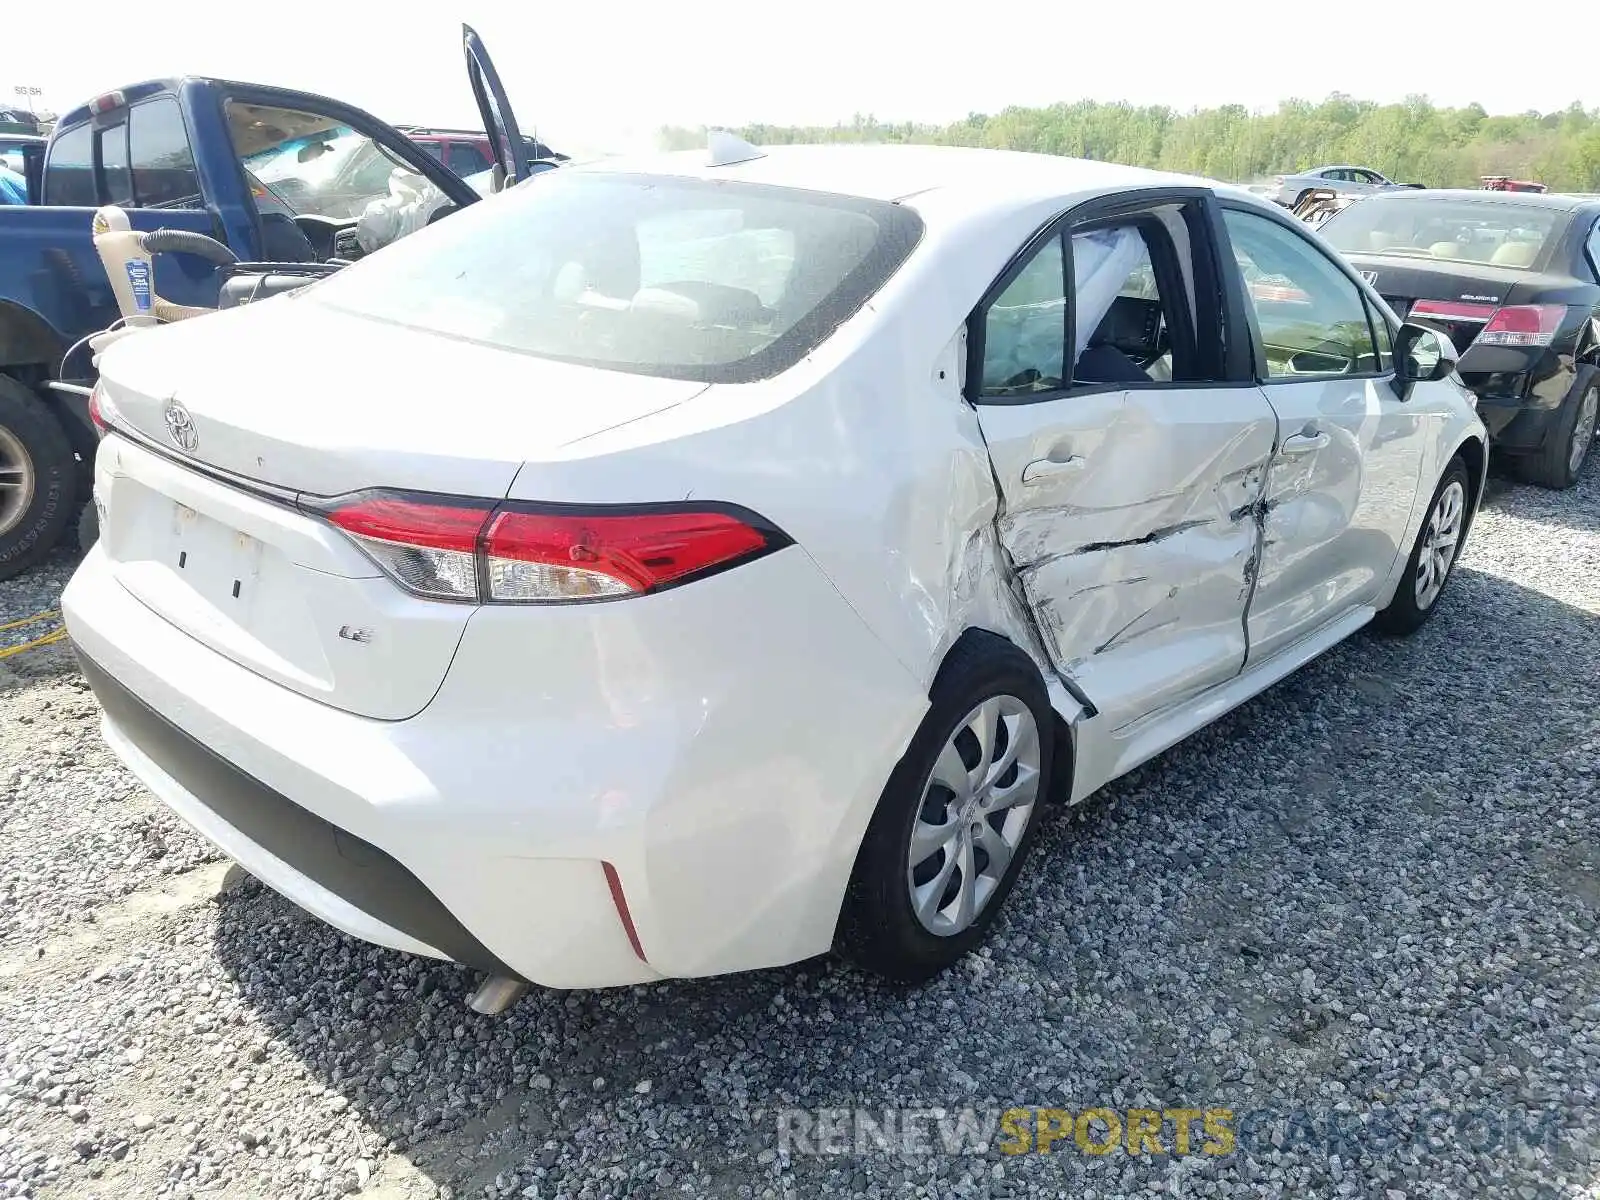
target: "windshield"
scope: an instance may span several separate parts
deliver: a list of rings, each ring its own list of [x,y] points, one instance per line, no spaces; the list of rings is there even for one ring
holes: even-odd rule
[[[1542,258],[1546,246],[1568,220],[1566,212],[1518,204],[1455,199],[1389,199],[1374,196],[1333,215],[1319,227],[1319,233],[1341,252],[1449,260],[1527,270]]]
[[[389,178],[396,167],[412,171],[369,138],[345,126],[335,126],[309,135],[292,137],[242,157],[247,172],[270,189],[274,198],[294,213],[338,219],[357,218],[371,200],[389,194]]]
[[[476,205],[332,276],[311,291],[316,300],[351,312],[548,358],[624,371],[714,382],[742,382],[777,374],[811,351],[876,292],[913,249],[923,229],[915,212],[892,204],[799,190],[730,182],[556,170],[532,186],[513,188],[493,203]]]

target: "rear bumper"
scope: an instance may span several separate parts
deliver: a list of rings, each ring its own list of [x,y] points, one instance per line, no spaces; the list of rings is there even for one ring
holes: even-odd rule
[[[107,742],[159,798],[258,878],[335,927],[374,943],[508,973],[554,988],[606,986],[780,965],[828,950],[855,852],[882,787],[927,705],[925,695],[797,547],[692,586],[619,604],[478,611],[433,702],[408,721],[381,721],[340,711],[256,675],[171,626],[122,588],[103,549],[91,550],[62,598],[65,621],[103,708]],[[605,874],[614,868],[643,952],[636,953]]]
[[[181,815],[259,877],[271,879],[301,905],[347,933],[397,949],[449,959],[487,971],[506,974],[510,970],[462,926],[424,884],[392,856],[311,813],[255,779],[168,721],[80,651],[79,665],[102,706],[104,735],[117,753],[154,784]]]
[[[1476,395],[1478,411],[1496,448],[1513,452],[1534,452],[1543,448],[1549,429],[1577,376],[1571,357],[1546,349],[1532,351],[1521,348],[1472,346],[1463,354],[1459,368],[1464,384]]]

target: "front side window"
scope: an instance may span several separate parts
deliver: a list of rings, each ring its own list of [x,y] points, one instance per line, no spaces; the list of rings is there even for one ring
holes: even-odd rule
[[[189,139],[178,102],[169,96],[136,105],[130,110],[129,139],[134,191],[141,206],[164,208],[193,208],[201,206],[201,192]]]
[[[1307,238],[1267,217],[1229,208],[1223,217],[1256,319],[1270,380],[1282,380],[1310,376],[1375,374],[1381,371],[1363,296],[1358,286]]]
[[[904,206],[789,188],[593,171],[556,171],[536,186],[512,188],[491,204],[473,205],[318,283],[306,296],[342,310],[541,357],[628,372],[713,382],[744,382],[777,374],[814,349],[886,282],[914,248],[922,232],[921,218]]]
[[[44,202],[49,205],[92,207],[99,205],[98,193],[93,174],[91,126],[86,123],[57,136],[51,144],[44,174]]]

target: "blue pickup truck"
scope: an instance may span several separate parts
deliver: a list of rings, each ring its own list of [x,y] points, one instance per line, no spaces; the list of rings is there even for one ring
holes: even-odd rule
[[[90,223],[96,207],[111,204],[127,209],[133,229],[184,229],[214,237],[245,262],[325,262],[359,256],[356,224],[370,201],[389,195],[389,180],[397,165],[423,178],[446,197],[441,213],[475,202],[482,194],[399,130],[352,106],[312,94],[207,78],[190,77],[141,83],[100,96],[60,118],[36,170],[29,173],[29,206],[0,206],[0,581],[37,562],[66,536],[91,498],[95,435],[83,396],[50,387],[51,381],[92,384],[90,356],[80,341],[112,324],[119,316],[113,292],[93,243]],[[521,181],[534,172],[530,157],[497,75],[476,33],[464,28],[468,75],[495,156],[495,181]],[[218,302],[219,269],[190,255],[169,254],[157,258],[154,290],[172,302],[210,308]]]

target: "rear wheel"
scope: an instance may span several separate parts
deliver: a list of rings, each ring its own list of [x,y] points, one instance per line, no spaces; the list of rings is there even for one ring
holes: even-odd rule
[[[75,515],[74,500],[77,464],[70,442],[54,414],[26,386],[7,376],[0,375],[0,580],[9,579],[33,565],[54,548]]]
[[[836,951],[859,966],[899,982],[919,983],[942,971],[983,940],[1015,882],[1037,831],[1037,814],[1048,792],[1053,760],[1052,711],[1036,667],[1017,647],[993,635],[971,635],[952,652],[933,687],[931,708],[889,781],[861,848],[844,903],[835,942]]]
[[[1516,464],[1519,474],[1528,481],[1548,488],[1565,489],[1575,484],[1594,444],[1597,422],[1600,418],[1600,371],[1590,366],[1581,373],[1556,415],[1542,452],[1519,459]]]
[[[1458,455],[1450,460],[1437,486],[1400,583],[1390,604],[1375,616],[1374,625],[1383,632],[1400,635],[1413,633],[1431,616],[1456,563],[1468,522],[1469,476],[1463,459]]]

